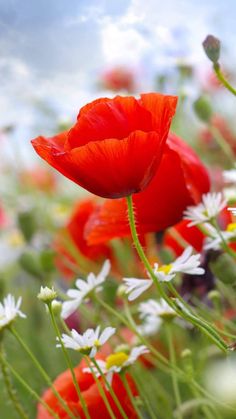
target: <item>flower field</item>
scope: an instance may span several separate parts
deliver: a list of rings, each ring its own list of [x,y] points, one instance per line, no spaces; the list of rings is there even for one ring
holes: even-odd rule
[[[220,39],[209,34],[201,44],[206,70],[201,78],[191,62],[176,62],[174,73],[165,72],[154,79],[150,91],[140,90],[140,82],[134,69],[119,64],[96,75],[96,94],[75,109],[76,118],[63,121],[49,109],[44,109],[51,124],[41,122],[36,135],[24,138],[30,151],[26,159],[21,147],[21,137],[15,141],[15,125],[0,125],[0,142],[2,146],[0,215],[0,418],[48,419],[53,418],[110,419],[201,419],[236,419],[236,158],[235,99],[236,73],[228,69]],[[190,85],[195,94],[188,92]]]

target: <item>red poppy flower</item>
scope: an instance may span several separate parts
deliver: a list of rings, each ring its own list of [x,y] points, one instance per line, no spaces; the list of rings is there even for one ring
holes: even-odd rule
[[[65,234],[67,234],[80,254],[89,260],[98,261],[106,259],[112,259],[112,252],[108,245],[103,244],[99,245],[88,245],[84,237],[84,228],[90,216],[97,208],[97,204],[91,199],[87,199],[76,203],[76,204],[67,225],[64,230],[60,231],[55,240],[54,247],[57,253],[56,260],[56,264],[58,268],[65,276],[69,278],[73,276],[73,272],[69,266],[73,264],[76,268],[77,263],[72,253],[70,252],[65,240]]]
[[[110,415],[100,394],[98,387],[91,374],[83,372],[83,368],[88,367],[83,359],[82,361],[74,370],[75,374],[90,415],[91,419],[103,418],[104,419],[110,419]],[[54,382],[55,388],[66,402],[69,408],[82,419],[86,418],[85,416],[72,380],[71,373],[68,369],[66,371],[59,375]],[[130,419],[136,419],[137,417],[131,401],[123,384],[118,374],[113,374],[112,387],[125,412]],[[57,398],[55,396],[51,389],[47,389],[43,395],[43,399],[58,415],[60,419],[66,419],[70,417],[68,415],[64,410]],[[117,419],[122,419],[122,417],[103,381],[99,379],[107,396],[107,398],[114,414]],[[37,419],[51,419],[52,416],[49,413],[40,403],[38,407]],[[126,374],[129,386],[134,396],[137,396],[137,391],[130,375]]]
[[[139,234],[150,232],[155,232],[163,230],[181,220],[184,209],[189,205],[193,205],[199,202],[203,193],[208,192],[210,187],[208,174],[205,168],[195,153],[190,147],[174,134],[170,134],[167,141],[159,169],[150,184],[144,191],[134,195],[133,199],[136,216],[136,223]],[[86,237],[89,244],[96,244],[105,242],[110,239],[117,237],[121,237],[130,235],[130,230],[127,219],[127,205],[125,199],[114,200],[106,200],[95,213],[90,218],[85,228]]]
[[[177,98],[173,96],[166,96],[159,94],[141,94],[141,98],[137,100],[133,97],[122,97],[118,96],[113,99],[104,98],[96,100],[81,109],[77,119],[77,123],[68,131],[51,138],[38,137],[32,141],[33,146],[38,154],[52,166],[64,175],[92,193],[107,198],[118,198],[139,192],[147,186],[155,174],[160,162],[172,118],[175,112]]]

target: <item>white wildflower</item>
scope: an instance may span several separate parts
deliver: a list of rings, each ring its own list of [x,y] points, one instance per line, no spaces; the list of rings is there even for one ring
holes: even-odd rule
[[[226,201],[221,192],[217,193],[207,193],[202,196],[202,202],[195,206],[189,206],[184,212],[184,219],[190,220],[189,227],[195,225],[203,223],[210,221],[217,216],[226,205]]]
[[[236,183],[236,169],[233,169],[229,170],[223,171],[223,177],[225,182],[230,183]]]
[[[174,278],[177,273],[185,273],[195,275],[200,275],[204,274],[205,270],[203,268],[199,267],[200,263],[200,259],[201,255],[200,254],[192,255],[193,248],[189,245],[184,251],[181,256],[176,259],[172,264],[159,266],[158,263],[154,264],[154,271],[155,275],[160,282],[169,282]]]
[[[142,302],[139,306],[140,319],[141,318],[161,318],[172,317],[176,315],[175,311],[173,309],[162,297],[159,301],[156,301],[152,299],[147,300],[146,302]]]
[[[11,294],[8,294],[6,298],[4,298],[3,303],[0,303],[0,330],[10,325],[17,316],[18,316],[25,319],[26,315],[20,311],[20,307],[22,300],[20,296],[16,302],[15,299]]]
[[[91,358],[95,356],[99,348],[115,333],[116,329],[112,327],[106,327],[100,335],[100,325],[95,329],[87,329],[83,334],[79,334],[76,330],[72,329],[71,336],[66,334],[62,334],[62,341],[65,347],[71,349],[78,351],[82,353],[90,356]],[[61,347],[60,342],[56,347]]]
[[[108,380],[111,385],[112,382],[113,374],[121,372],[124,369],[135,363],[140,356],[149,352],[146,346],[142,345],[138,346],[132,348],[129,355],[125,352],[117,352],[112,354],[107,357],[105,361],[101,360],[97,360],[97,363],[102,373],[106,375]],[[83,368],[83,372],[91,373],[91,368],[98,378],[101,375],[99,370],[94,365],[89,368]]]
[[[131,301],[132,301],[137,298],[153,284],[153,281],[150,279],[127,278],[126,278],[122,279],[124,280],[126,288],[126,294],[128,294],[128,300]]]
[[[88,273],[87,280],[77,279],[75,283],[76,289],[69,289],[66,294],[72,299],[64,302],[62,308],[62,318],[66,318],[70,316],[80,305],[83,301],[87,301],[91,292],[95,290],[97,292],[101,290],[101,285],[105,280],[110,270],[111,265],[109,260],[106,260],[103,265],[101,270],[97,276],[93,273]]]

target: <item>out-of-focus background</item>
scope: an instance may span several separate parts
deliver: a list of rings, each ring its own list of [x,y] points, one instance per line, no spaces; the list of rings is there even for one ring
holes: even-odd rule
[[[232,32],[236,17],[236,9],[234,0],[223,1],[219,0],[178,0],[148,0],[144,2],[140,0],[72,0],[68,1],[62,0],[0,0],[0,78],[1,86],[0,105],[1,109],[0,124],[2,134],[11,132],[11,141],[1,141],[1,155],[5,151],[8,157],[12,159],[12,146],[20,148],[21,156],[29,165],[35,156],[28,141],[40,133],[45,135],[55,132],[55,125],[62,127],[66,124],[74,121],[81,105],[98,96],[114,96],[114,86],[109,86],[109,76],[105,81],[108,71],[115,69],[129,73],[120,77],[127,77],[120,90],[118,82],[117,91],[123,93],[156,90],[177,94],[176,79],[187,96],[194,100],[198,94],[197,89],[205,89],[209,87],[210,65],[203,52],[201,44],[207,33],[213,33],[222,40],[224,58],[229,72],[234,70],[236,57],[234,38]],[[179,68],[188,67],[194,71],[194,78],[183,77]]]

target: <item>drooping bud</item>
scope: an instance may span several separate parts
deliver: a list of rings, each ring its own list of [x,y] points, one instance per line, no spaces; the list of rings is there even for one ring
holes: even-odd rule
[[[207,56],[214,64],[218,63],[218,62],[220,55],[220,49],[221,45],[220,40],[212,35],[208,35],[202,44],[205,52]]]

